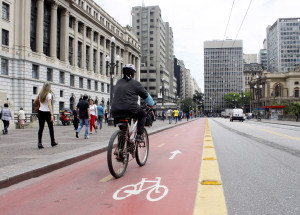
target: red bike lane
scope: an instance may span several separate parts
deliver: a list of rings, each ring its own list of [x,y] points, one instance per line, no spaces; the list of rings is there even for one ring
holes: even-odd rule
[[[145,214],[149,215],[154,214],[193,214],[198,183],[201,163],[204,133],[206,123],[206,119],[199,119],[150,136],[150,150],[148,160],[145,166],[139,167],[134,159],[130,162],[124,176],[119,179],[112,179],[109,173],[106,160],[106,152],[99,155],[37,178],[26,181],[0,191],[0,208],[1,214],[88,214]],[[128,185],[133,185],[123,189],[122,188]],[[157,192],[157,186],[160,193]]]

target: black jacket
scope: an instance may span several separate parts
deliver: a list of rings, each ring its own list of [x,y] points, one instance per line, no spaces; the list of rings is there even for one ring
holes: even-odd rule
[[[112,116],[115,117],[127,117],[135,115],[138,111],[139,111],[140,107],[137,102],[138,100],[139,95],[142,99],[146,99],[148,97],[148,93],[145,89],[141,84],[141,83],[134,79],[129,80],[125,79],[120,79],[117,83],[114,90],[114,95],[112,103]]]

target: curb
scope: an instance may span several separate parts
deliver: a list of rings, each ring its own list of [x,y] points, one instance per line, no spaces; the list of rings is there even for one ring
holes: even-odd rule
[[[46,174],[59,169],[73,164],[91,157],[102,153],[107,151],[107,146],[100,149],[95,150],[84,154],[67,159],[66,160],[51,164],[47,166],[38,168],[34,170],[30,171],[20,174],[14,176],[0,181],[0,189],[8,187],[21,182],[29,179],[38,177],[42,175]],[[180,124],[174,124],[174,126],[159,129],[148,134],[149,136],[175,127],[181,125],[182,125],[200,118],[197,118]]]

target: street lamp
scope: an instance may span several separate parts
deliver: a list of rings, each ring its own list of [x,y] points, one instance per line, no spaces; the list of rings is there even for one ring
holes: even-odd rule
[[[241,90],[241,95],[240,96],[242,99],[242,107],[244,113],[244,99],[245,95],[243,94],[243,90]]]
[[[260,83],[259,78],[261,78],[257,75],[256,77],[257,83],[254,87],[256,90],[257,88],[257,95],[258,103],[257,101],[258,116],[259,118],[260,113],[259,109],[260,105],[260,89],[262,89],[262,85]]]
[[[115,43],[115,39],[113,36],[111,39],[111,59],[108,55],[106,58],[106,69],[108,72],[108,67],[110,67],[110,104],[109,111],[111,115],[111,107],[113,96],[113,82],[114,68],[115,66],[118,71],[118,69],[120,58],[118,54],[116,57],[116,63],[114,63],[114,55]]]

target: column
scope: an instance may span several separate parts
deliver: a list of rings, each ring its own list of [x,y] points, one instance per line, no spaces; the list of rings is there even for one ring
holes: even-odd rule
[[[64,9],[61,16],[61,28],[60,30],[61,34],[60,39],[61,37],[61,49],[60,47],[61,59],[63,61],[68,62],[68,58],[69,42],[69,20],[70,12],[66,9]]]
[[[135,65],[137,70],[136,75],[137,73],[137,77],[136,80],[140,81],[140,62],[138,57],[136,57],[135,63],[137,64]]]
[[[57,39],[57,10],[58,6],[57,2],[53,1],[51,5],[51,17],[50,34],[50,57],[56,58]]]
[[[74,49],[73,49],[74,51],[74,66],[78,66],[77,62],[78,60],[78,21],[76,18],[74,25],[74,47],[73,45]]]
[[[44,0],[37,0],[37,24],[36,29],[37,27],[36,36],[36,49],[37,53],[43,53],[43,33],[44,11]]]
[[[20,3],[22,3],[21,7],[23,7],[22,13],[22,17],[24,17],[24,24],[25,22],[24,31],[24,42],[23,46],[24,44],[27,50],[28,47],[30,50],[30,37],[31,19],[31,0],[25,0]]]

